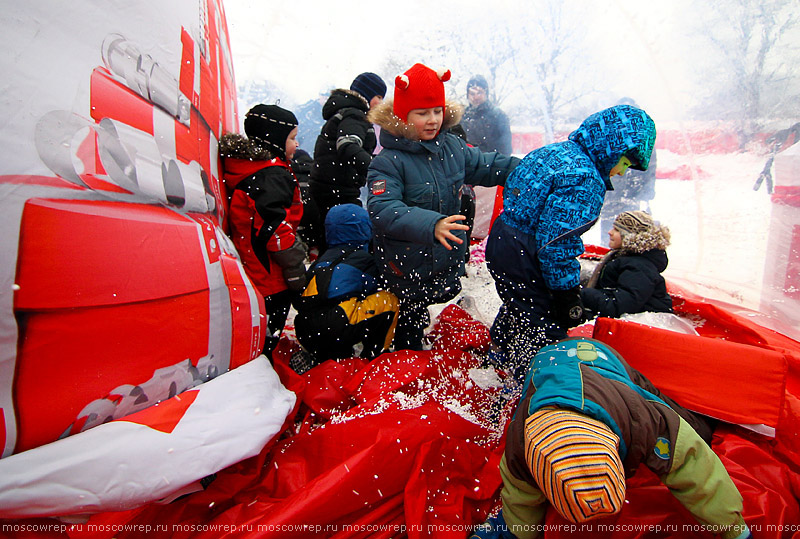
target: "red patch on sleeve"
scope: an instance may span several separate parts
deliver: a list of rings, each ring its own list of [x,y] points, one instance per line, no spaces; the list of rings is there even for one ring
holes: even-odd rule
[[[386,192],[386,180],[377,180],[372,183],[371,188],[371,193],[374,195],[380,195]]]

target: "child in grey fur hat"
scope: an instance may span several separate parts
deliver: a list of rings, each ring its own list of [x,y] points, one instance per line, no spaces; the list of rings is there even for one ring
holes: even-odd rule
[[[653,220],[652,216],[642,211],[624,211],[617,216],[609,233],[609,245],[611,249],[595,270],[586,286],[581,291],[581,298],[584,305],[592,314],[609,317],[619,317],[625,313],[655,312],[673,313],[672,300],[666,289],[666,283],[662,275],[668,264],[666,249],[670,242],[670,232],[668,228]]]

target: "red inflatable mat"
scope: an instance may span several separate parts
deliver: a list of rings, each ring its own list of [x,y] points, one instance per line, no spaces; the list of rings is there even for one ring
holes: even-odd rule
[[[287,368],[294,344],[284,339],[276,354],[276,367],[287,385],[301,397],[293,422],[280,440],[257,457],[223,470],[207,489],[166,505],[151,504],[132,511],[98,514],[71,529],[32,533],[0,528],[7,537],[138,538],[146,531],[176,538],[259,537],[412,537],[466,537],[469,526],[483,521],[487,513],[498,506],[500,482],[497,466],[503,447],[502,433],[514,403],[505,399],[500,388],[478,384],[481,351],[487,342],[480,339],[464,346],[416,353],[402,352],[384,355],[369,364],[358,360],[325,363],[298,377]],[[800,451],[787,441],[797,439],[800,425],[800,400],[787,392],[776,438],[770,439],[735,426],[723,425],[716,430],[713,445],[743,495],[745,517],[758,538],[800,538],[800,466]],[[629,482],[625,509],[616,517],[592,523],[592,529],[576,530],[549,510],[545,538],[710,538],[651,473],[643,467]],[[468,342],[451,337],[460,332],[475,333],[475,322],[458,307],[446,308],[436,329],[439,343]],[[56,521],[39,520],[13,525],[48,525]]]
[[[771,428],[777,427],[784,400],[788,362],[782,353],[758,347],[707,337],[683,334],[630,322],[600,317],[594,323],[594,337],[610,345],[626,359],[631,366],[644,374],[659,388],[686,408],[735,424],[764,425]],[[756,374],[760,383],[752,383]]]

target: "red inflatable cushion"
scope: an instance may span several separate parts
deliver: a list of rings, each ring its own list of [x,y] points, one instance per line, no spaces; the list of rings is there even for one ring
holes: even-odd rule
[[[632,367],[640,371],[665,393],[687,408],[733,424],[762,424],[773,428],[777,427],[785,395],[787,368],[786,358],[779,352],[723,340],[674,332],[610,318],[598,318],[594,327],[594,337],[610,345],[622,355]],[[757,376],[758,384],[752,383]]]

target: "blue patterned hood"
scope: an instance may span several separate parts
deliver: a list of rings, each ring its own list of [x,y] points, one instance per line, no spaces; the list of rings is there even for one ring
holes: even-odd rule
[[[609,173],[622,156],[628,156],[633,162],[631,168],[643,171],[647,169],[654,146],[656,135],[655,123],[645,111],[629,105],[618,105],[593,114],[585,119],[579,128],[569,135],[569,140],[581,146],[597,168],[605,182],[610,186]]]

